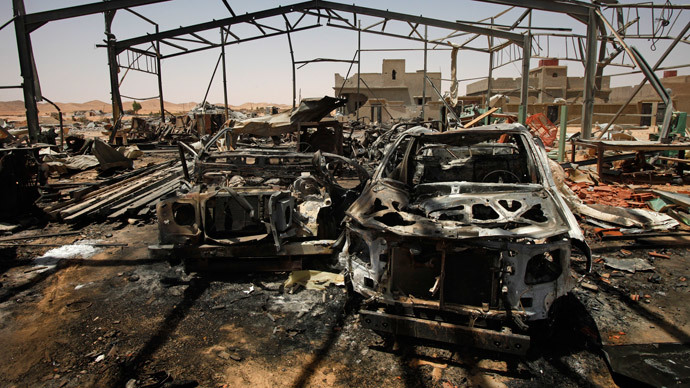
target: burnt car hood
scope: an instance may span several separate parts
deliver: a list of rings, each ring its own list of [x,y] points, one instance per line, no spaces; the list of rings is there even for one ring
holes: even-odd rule
[[[486,237],[527,237],[539,239],[570,232],[572,228],[556,194],[541,185],[535,184],[526,185],[469,183],[464,182],[424,185],[423,190],[434,190],[436,194],[425,194],[412,198],[406,189],[395,182],[383,179],[377,182],[367,190],[363,194],[347,211],[347,215],[363,227],[394,233],[402,236],[452,239]]]

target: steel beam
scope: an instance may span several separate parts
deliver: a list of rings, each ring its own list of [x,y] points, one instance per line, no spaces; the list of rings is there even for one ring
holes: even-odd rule
[[[366,15],[391,20],[395,20],[447,29],[476,33],[511,40],[521,45],[524,39],[523,35],[506,31],[481,27],[462,23],[441,20],[363,7],[318,0],[313,0],[284,7],[280,7],[212,21],[133,38],[122,40],[116,43],[116,47],[119,52],[136,45],[203,31],[220,27],[243,23],[254,23],[256,20],[285,14],[293,12],[302,12],[312,9],[336,10],[346,12],[351,12],[356,15]]]
[[[28,32],[31,32],[48,22],[53,21],[99,13],[103,13],[109,11],[114,11],[120,9],[169,1],[171,0],[113,0],[93,3],[70,7],[34,13],[26,15],[25,23],[26,23]]]
[[[498,331],[419,318],[385,313],[376,311],[360,310],[360,320],[362,327],[381,333],[388,333],[397,335],[461,345],[467,345],[489,350],[519,355],[526,354],[531,342],[528,335],[513,333],[507,329],[503,331]]]
[[[264,38],[282,35],[288,33],[288,31],[284,31],[282,32],[270,33],[266,35],[260,35],[248,38],[238,40],[230,41],[223,45],[232,45]],[[220,47],[222,44],[215,44],[217,45],[203,47],[175,53],[164,55],[161,57],[164,59],[175,57],[180,55],[189,54],[202,51]],[[310,29],[318,27],[322,27],[318,25],[311,25],[303,27],[295,28],[289,31],[291,33]],[[127,49],[131,51],[131,48]]]
[[[480,27],[463,23],[454,22],[393,12],[386,10],[382,10],[332,2],[328,1],[317,1],[318,8],[333,9],[346,12],[352,12],[359,15],[365,15],[383,18],[390,20],[397,20],[429,26],[441,28],[481,34],[509,40],[519,43],[523,42],[524,36],[521,34],[499,30]]]
[[[477,0],[489,3],[520,7],[540,10],[584,16],[589,16],[589,9],[593,8],[594,6],[590,4],[578,1],[561,2],[557,1],[539,0],[532,0],[528,1],[520,0]]]

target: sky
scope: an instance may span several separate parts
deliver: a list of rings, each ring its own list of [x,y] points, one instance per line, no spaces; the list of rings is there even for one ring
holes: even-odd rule
[[[43,94],[53,101],[65,102],[110,101],[110,92],[106,50],[95,46],[104,42],[104,16],[98,14],[48,23],[31,34],[34,54]],[[226,47],[227,60],[228,98],[230,104],[237,105],[247,102],[265,102],[290,104],[292,100],[292,73],[287,36],[281,35]],[[221,49],[212,49],[166,59],[162,62],[163,93],[166,101],[179,103],[203,100]],[[424,2],[401,0],[379,0],[375,1],[354,1],[356,5],[451,21],[460,20],[476,21],[497,14],[508,7],[468,0],[429,0]],[[327,26],[322,22],[322,27],[295,32],[291,35],[296,61],[318,58],[351,60],[357,51],[357,32]],[[157,22],[161,31],[231,16],[220,0],[174,0],[169,2],[133,8],[138,12]],[[406,59],[407,73],[423,69],[423,50],[374,52],[367,50],[387,48],[422,49],[423,43],[371,34],[362,34],[361,72],[381,72],[381,61],[385,58]],[[347,74],[350,63],[314,63],[297,70],[297,85],[299,96],[306,97],[333,95],[334,73]],[[14,27],[10,25],[0,32],[0,85],[21,85]],[[122,82],[121,94],[141,99],[158,95],[157,81],[154,75],[130,71]],[[140,36],[154,31],[150,24],[125,11],[118,11],[112,28],[118,40]],[[464,50],[459,53],[458,78],[463,79],[488,76],[488,54]],[[571,28],[574,33],[585,34],[585,26],[566,15],[546,12],[534,12],[532,24],[536,26]],[[244,2],[228,0],[236,14],[289,5],[298,1],[258,0]],[[43,0],[24,0],[27,13],[78,5],[95,1]],[[441,71],[444,78],[450,78],[450,51],[429,51],[427,61],[427,71]],[[668,42],[659,41],[654,52],[650,40],[636,40],[628,43],[637,46],[650,64],[654,64],[664,51]],[[688,64],[690,51],[688,44],[680,43],[663,66]],[[215,103],[223,101],[222,77],[219,69],[210,90],[208,100]],[[494,71],[494,77],[520,77],[520,62],[503,66]],[[690,10],[676,11],[672,16],[674,31],[678,31],[690,21]],[[0,25],[12,18],[12,0],[0,0]],[[641,75],[612,77],[611,86],[631,85],[640,81]],[[0,101],[22,100],[21,89],[0,89]],[[497,23],[512,24],[524,10],[516,8],[497,19]],[[583,75],[583,67],[580,62],[567,62],[570,76]],[[258,32],[253,26],[238,26],[231,29],[242,37]],[[549,43],[550,53],[564,53],[563,39]],[[651,14],[641,14],[643,32],[653,29]],[[447,30],[429,28],[429,38],[437,38],[448,34]],[[608,66],[605,75],[631,71],[627,68]],[[409,28],[391,22],[387,29],[409,32]],[[372,25],[375,20],[361,15],[362,26]],[[216,29],[199,35],[217,38],[220,32]],[[277,26],[283,21],[281,17],[265,23]],[[450,82],[443,81],[442,92],[450,89]],[[690,68],[678,69],[678,74],[690,74]],[[462,43],[467,37],[454,38],[454,43]],[[487,37],[481,37],[475,43],[485,44]],[[675,0],[674,4],[688,4],[687,0]],[[459,85],[462,94],[468,81]],[[531,65],[536,67],[538,59],[533,59]],[[357,72],[355,64],[350,74]],[[611,17],[610,10],[604,14]]]

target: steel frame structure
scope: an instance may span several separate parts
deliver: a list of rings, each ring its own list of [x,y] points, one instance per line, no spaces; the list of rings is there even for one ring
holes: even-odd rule
[[[14,18],[2,26],[14,21],[30,141],[35,142],[39,132],[37,102],[42,100],[31,44],[30,33],[51,21],[99,13],[103,13],[105,18],[106,45],[99,45],[106,48],[109,66],[114,127],[116,131],[123,111],[120,90],[119,68],[155,74],[158,80],[161,117],[165,114],[163,99],[161,60],[191,53],[217,48],[221,49],[220,60],[225,71],[225,46],[280,35],[287,35],[291,53],[293,72],[293,105],[295,98],[295,65],[324,60],[295,61],[290,34],[326,25],[358,32],[358,43],[362,33],[366,33],[400,38],[424,43],[425,59],[428,45],[448,47],[458,46],[463,50],[471,50],[490,54],[489,79],[493,70],[505,64],[496,65],[506,50],[523,54],[509,61],[522,61],[520,120],[524,122],[527,111],[528,79],[530,59],[535,50],[539,56],[541,48],[535,36],[556,34],[532,33],[537,30],[560,30],[564,29],[533,27],[531,22],[532,10],[536,10],[567,14],[587,26],[587,36],[566,35],[578,40],[579,59],[585,67],[585,86],[583,94],[582,138],[590,138],[595,89],[599,86],[603,70],[625,47],[625,42],[615,40],[621,36],[607,35],[599,4],[572,0],[533,0],[527,3],[519,0],[474,0],[526,9],[512,25],[498,25],[495,19],[508,11],[477,22],[449,21],[327,1],[313,0],[240,15],[236,14],[226,0],[221,0],[229,12],[229,17],[184,27],[160,31],[157,23],[130,9],[139,6],[169,1],[165,0],[113,0],[29,14],[25,12],[23,0],[13,0]],[[112,25],[118,9],[131,12],[154,26],[156,32],[138,37],[119,40],[112,34]],[[220,40],[204,37],[200,33],[218,29]],[[358,76],[361,59],[361,43],[358,44],[357,61],[337,60],[358,64]],[[440,36],[429,37],[427,31],[429,27],[445,32]],[[360,16],[371,18],[374,22],[362,28]],[[254,33],[247,35],[236,30],[250,25]],[[487,45],[476,46],[480,36],[487,36]],[[619,29],[635,24],[635,21],[622,22],[618,21]],[[227,82],[223,71],[225,105],[227,106]],[[613,53],[607,53],[607,43],[612,43]],[[459,43],[450,42],[459,38],[465,39]],[[521,25],[527,18],[529,25]],[[123,65],[123,57],[128,59]]]

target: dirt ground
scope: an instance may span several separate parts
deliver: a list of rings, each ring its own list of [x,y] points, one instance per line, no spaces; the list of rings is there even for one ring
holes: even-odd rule
[[[172,265],[166,260],[149,258],[147,246],[157,241],[155,223],[137,225],[97,224],[80,229],[80,235],[30,240],[31,244],[68,244],[81,239],[98,240],[100,244],[128,244],[124,246],[99,247],[91,257],[54,260],[37,259],[51,247],[4,247],[0,264],[0,387],[111,387],[144,386],[250,387],[288,386],[297,387],[439,387],[616,386],[600,350],[602,343],[687,342],[689,333],[686,277],[690,274],[690,255],[687,249],[666,249],[671,259],[654,259],[655,270],[631,274],[615,273],[598,261],[593,272],[585,275],[583,261],[573,261],[573,277],[599,287],[597,291],[577,287],[569,298],[553,341],[535,344],[528,357],[517,357],[437,344],[424,344],[408,339],[384,342],[378,335],[359,326],[357,299],[348,297],[345,288],[331,286],[325,291],[299,290],[291,294],[281,287],[289,274],[217,274],[213,277],[185,273],[181,265]],[[49,224],[41,232],[46,234],[69,230],[66,225]],[[639,301],[630,300],[631,292],[643,295]],[[647,258],[647,252],[639,250],[632,254]]]
[[[182,265],[149,256],[148,246],[157,243],[157,227],[153,221],[132,223],[96,223],[85,225],[50,223],[39,229],[21,231],[16,236],[74,231],[79,234],[26,240],[27,246],[0,246],[0,387],[238,387],[528,387],[541,386],[580,387],[584,386],[615,387],[620,381],[609,372],[601,346],[609,344],[690,343],[690,307],[687,302],[690,270],[690,250],[683,248],[655,249],[671,259],[651,257],[648,250],[633,250],[629,256],[619,250],[596,253],[593,272],[586,273],[584,259],[573,257],[572,276],[580,285],[564,300],[552,338],[535,342],[526,358],[437,343],[424,343],[405,338],[387,341],[359,324],[359,300],[334,285],[323,291],[300,289],[290,294],[282,286],[289,273],[251,274],[236,273],[186,274]],[[605,267],[607,258],[642,258],[655,269],[628,273]],[[97,245],[80,256],[59,259],[52,249],[86,239]],[[135,162],[136,167],[174,157],[174,153],[155,153]],[[70,176],[72,181],[91,181],[97,178],[94,170]]]

